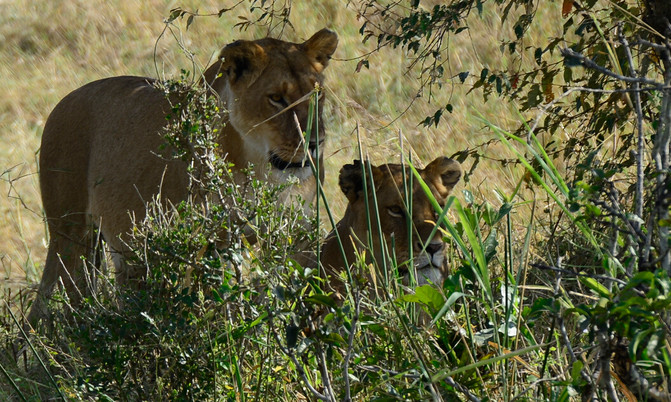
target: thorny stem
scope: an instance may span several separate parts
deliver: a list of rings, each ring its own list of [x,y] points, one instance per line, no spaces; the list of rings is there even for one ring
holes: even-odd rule
[[[309,380],[302,365],[295,356],[293,350],[283,346],[282,340],[280,338],[277,331],[272,331],[274,337],[280,349],[283,353],[289,357],[294,364],[299,375],[304,384],[313,395],[315,397],[320,400],[330,402],[335,401],[332,395],[325,395],[316,390]],[[272,326],[272,313],[269,315]]]
[[[668,239],[670,231],[667,225],[656,225],[657,222],[668,220],[669,195],[666,188],[669,164],[669,147],[671,140],[671,61],[670,47],[668,43],[664,46],[653,46],[664,66],[664,82],[660,83],[643,77],[636,77],[628,43],[620,32],[620,39],[622,43],[630,65],[631,76],[623,76],[601,66],[579,53],[567,48],[561,50],[562,56],[576,60],[583,66],[615,79],[631,84],[632,88],[629,92],[633,93],[635,110],[637,114],[638,141],[636,158],[637,172],[637,180],[635,212],[640,218],[644,202],[642,193],[643,177],[644,137],[642,127],[642,114],[640,102],[640,83],[653,88],[649,89],[663,92],[659,120],[652,150],[652,158],[655,164],[656,182],[656,198],[653,214],[648,220],[647,225],[648,231],[642,248],[639,252],[641,261],[646,263],[649,259],[656,227],[658,237],[656,241],[658,248],[661,268],[671,275],[671,257],[669,253]],[[647,46],[651,44],[638,41]],[[634,268],[630,266],[628,273]],[[635,227],[641,227],[638,222]]]
[[[645,139],[643,129],[643,117],[640,94],[638,91],[640,87],[640,82],[632,82],[631,86],[633,90],[630,95],[633,99],[634,106],[637,119],[637,140],[636,163],[636,177],[635,200],[634,214],[641,219],[643,215],[644,193],[644,174],[643,163],[645,148]],[[618,35],[623,46],[629,66],[631,76],[636,78],[637,74],[628,42],[622,31],[621,23],[618,28]],[[640,231],[641,225],[641,221],[637,219],[631,222],[636,232]],[[633,265],[628,265],[627,274],[632,276]],[[638,255],[640,257],[640,249]]]
[[[671,90],[663,90],[663,95],[660,113],[659,123],[653,148],[653,157],[657,171],[657,197],[655,205],[656,213],[656,222],[668,219],[668,206],[666,186],[667,182],[667,174],[669,166],[669,144],[671,141]],[[667,273],[671,273],[671,268],[668,244],[669,230],[668,226],[658,225],[659,229],[659,254],[662,259],[661,266]],[[664,80],[666,85],[671,84],[671,57],[668,48],[660,52],[665,67]]]
[[[605,388],[611,401],[615,402],[619,402],[619,399],[615,390],[610,368],[612,351],[611,350],[607,324],[603,327],[598,329],[597,336],[599,347],[599,352],[600,356],[598,360],[598,367],[595,375],[597,378],[597,384]]]
[[[657,89],[662,89],[670,84],[666,79],[664,85],[652,80],[645,78],[635,78],[621,75],[599,65],[583,55],[568,48],[564,48],[560,50],[564,57],[578,60],[583,67],[595,70],[603,74],[616,79],[619,80],[630,83],[636,83],[649,85]]]
[[[572,347],[571,342],[568,336],[563,318],[560,313],[557,318],[558,323],[560,332],[562,337],[562,339],[571,359],[571,365],[573,365],[578,359]],[[586,370],[581,370],[580,373],[581,377],[588,383],[593,384],[592,378],[584,371]]]
[[[325,390],[327,394],[331,400],[335,401],[335,393],[331,385],[330,376],[326,362],[327,360],[324,351],[319,343],[317,343],[316,351],[317,353],[319,362],[321,367],[322,375],[322,379]]]
[[[350,332],[348,338],[348,342],[347,351],[345,356],[343,360],[343,373],[345,385],[345,395],[344,402],[351,402],[351,394],[349,376],[348,370],[349,368],[349,363],[352,355],[354,338],[356,333],[357,325],[360,313],[360,305],[361,297],[359,288],[357,288],[355,292],[354,298],[355,304],[355,309],[354,316],[351,323]]]

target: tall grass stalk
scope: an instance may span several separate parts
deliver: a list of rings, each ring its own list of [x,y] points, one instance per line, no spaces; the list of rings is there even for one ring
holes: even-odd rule
[[[10,383],[16,394],[23,402],[28,401],[27,400],[23,393],[11,376],[4,367],[2,363],[0,363],[0,369],[7,380]]]
[[[585,223],[581,221],[569,210],[564,201],[569,198],[568,187],[559,173],[551,159],[540,144],[533,132],[529,132],[528,134],[536,147],[534,147],[522,138],[510,133],[487,121],[481,115],[481,121],[488,125],[500,139],[505,146],[515,154],[519,162],[523,165],[533,178],[557,204],[571,221],[581,232],[589,242],[594,252],[601,258],[603,255],[603,251],[591,230]],[[559,197],[556,193],[543,178],[539,172],[531,165],[520,151],[510,143],[509,138],[521,145],[523,149],[530,153],[543,169],[543,173],[547,175],[562,195],[563,199]]]
[[[11,307],[8,305],[6,300],[4,300],[7,310],[11,317],[14,323],[18,329],[21,335],[21,341],[26,343],[39,363],[40,366],[55,389],[63,400],[67,400],[66,399],[59,386],[56,380],[47,367],[44,361],[41,356],[36,349],[28,334],[25,330],[23,325],[21,324],[12,311]]]

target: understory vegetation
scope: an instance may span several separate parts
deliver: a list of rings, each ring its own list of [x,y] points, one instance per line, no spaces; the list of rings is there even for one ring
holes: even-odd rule
[[[449,274],[443,283],[415,287],[402,285],[396,278],[408,261],[397,261],[392,247],[388,261],[366,265],[364,254],[341,279],[348,291],[342,299],[332,293],[318,264],[302,266],[294,257],[303,249],[315,250],[338,218],[337,190],[320,190],[314,218],[305,217],[300,200],[293,204],[280,201],[291,182],[276,188],[250,175],[247,183],[232,185],[230,166],[217,154],[216,129],[221,110],[198,84],[199,72],[182,70],[180,78],[159,82],[166,94],[183,93],[174,107],[164,134],[174,157],[190,161],[192,198],[176,205],[149,202],[146,219],[136,222],[129,240],[133,264],[147,273],[139,289],[116,288],[111,262],[92,274],[90,297],[73,309],[65,293],[58,292],[51,301],[48,325],[37,331],[26,331],[24,316],[33,295],[5,292],[0,317],[0,398],[14,400],[335,400],[671,401],[671,269],[670,238],[671,176],[669,171],[671,138],[671,8],[663,1],[552,1],[562,20],[560,36],[542,35],[533,26],[546,3],[523,0],[434,2],[358,0],[347,4],[357,12],[360,38],[374,44],[373,51],[357,59],[357,75],[374,68],[375,54],[392,50],[403,54],[422,85],[417,97],[432,99],[432,113],[412,123],[430,130],[445,124],[457,113],[458,104],[448,93],[457,86],[484,106],[505,103],[510,109],[498,120],[478,108],[467,112],[488,134],[480,144],[454,149],[446,138],[440,151],[460,161],[466,174],[442,210],[436,203],[441,232],[448,245],[446,260]],[[510,34],[496,42],[502,59],[469,71],[454,60],[460,51],[449,45],[461,41],[473,20],[487,20],[493,13]],[[251,17],[239,18],[240,29],[262,26],[277,37],[298,22],[289,2],[251,0],[238,6],[249,8]],[[178,7],[171,12],[165,23],[192,26],[217,17]],[[390,161],[422,165],[401,135]],[[494,165],[512,181],[510,187],[498,180],[474,182],[483,164]],[[357,132],[347,139],[360,160],[369,155]],[[368,226],[377,224],[376,215],[368,217]],[[313,118],[304,135],[313,135]]]

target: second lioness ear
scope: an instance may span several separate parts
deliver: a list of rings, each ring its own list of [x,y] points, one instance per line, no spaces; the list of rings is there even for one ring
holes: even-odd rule
[[[337,47],[338,43],[338,38],[336,33],[326,28],[324,28],[316,33],[309,39],[302,44],[305,51],[312,61],[313,65],[318,72],[321,72],[327,66],[330,59]]]
[[[340,169],[339,178],[339,185],[342,191],[348,199],[350,203],[354,202],[358,199],[363,188],[362,173],[362,165],[360,160],[354,160],[352,164],[346,164]]]
[[[235,83],[242,79],[247,86],[251,86],[262,73],[268,63],[268,58],[264,49],[260,46],[252,41],[238,40],[228,45],[222,49],[219,57],[221,64],[219,71],[227,75],[231,83]]]
[[[442,197],[447,197],[458,182],[462,175],[462,170],[460,164],[454,160],[447,157],[439,157],[426,166],[424,172],[425,180],[430,181]]]
[[[350,203],[353,203],[362,197],[364,189],[363,172],[365,168],[366,180],[367,180],[366,187],[370,190],[374,185],[378,191],[380,182],[381,184],[384,173],[381,167],[371,165],[368,160],[363,163],[359,160],[354,160],[352,164],[346,164],[341,168],[339,176],[339,186],[348,199]]]

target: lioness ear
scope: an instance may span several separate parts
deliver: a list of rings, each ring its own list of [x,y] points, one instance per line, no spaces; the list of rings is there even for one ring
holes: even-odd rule
[[[448,196],[454,187],[459,181],[462,175],[462,170],[459,163],[447,157],[439,157],[430,163],[424,170],[426,180],[430,181],[434,185],[441,196],[446,197]]]
[[[232,84],[240,80],[244,80],[248,87],[252,85],[264,70],[268,63],[268,58],[264,49],[255,42],[242,40],[238,40],[224,47],[219,55],[220,65],[217,72],[223,72]],[[209,78],[208,73],[213,66],[206,73],[206,78]]]
[[[338,43],[338,38],[336,33],[326,28],[324,28],[316,33],[301,45],[312,62],[315,69],[320,73],[327,66],[330,59],[337,47]]]
[[[352,164],[346,164],[341,168],[339,176],[339,186],[350,202],[353,203],[361,197],[364,189],[364,183],[362,179],[362,172],[365,168],[368,182],[366,187],[370,188],[372,185],[368,169],[371,170],[373,177],[373,181],[378,183],[381,182],[382,171],[376,166],[371,166],[369,161],[365,161],[362,167],[361,160],[354,160]]]
[[[339,174],[339,185],[342,191],[351,203],[355,202],[358,198],[360,193],[363,189],[362,172],[362,164],[360,160],[354,160],[352,164],[347,164],[342,167]]]

